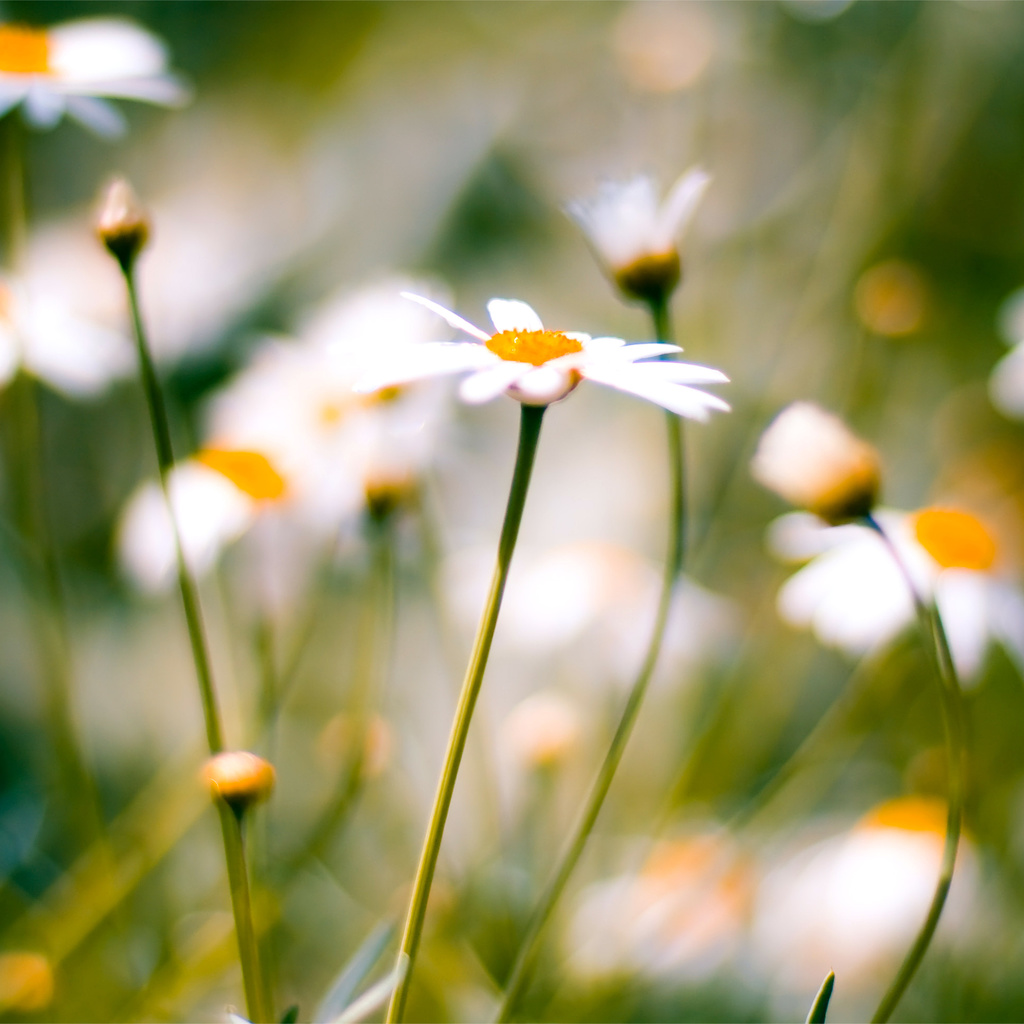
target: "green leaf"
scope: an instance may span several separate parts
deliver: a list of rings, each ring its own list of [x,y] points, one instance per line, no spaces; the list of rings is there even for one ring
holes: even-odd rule
[[[812,1005],[806,1020],[806,1024],[825,1024],[827,1012],[835,981],[835,973],[831,970],[822,984]]]
[[[313,1019],[320,1024],[336,1020],[352,1002],[358,988],[372,969],[391,940],[395,931],[395,923],[385,923],[374,929],[352,957],[341,970],[317,1009]]]

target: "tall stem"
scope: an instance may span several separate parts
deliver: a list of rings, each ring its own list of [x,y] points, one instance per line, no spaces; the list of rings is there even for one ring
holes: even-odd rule
[[[408,992],[444,828],[471,719],[484,674],[525,503],[545,407],[523,405],[516,462],[499,543],[496,564],[489,592],[460,695],[428,828],[413,886],[413,891],[398,958],[399,969],[404,961],[406,968],[392,997],[386,1018],[389,1024],[401,1020]]]
[[[682,424],[677,414],[666,413],[670,470],[671,515],[669,536],[661,589],[653,630],[643,662],[632,686],[607,752],[553,873],[546,885],[530,918],[511,969],[496,1020],[503,1022],[510,1020],[529,981],[539,947],[539,940],[586,846],[625,751],[659,657],[677,579],[684,563],[686,526],[685,473]],[[672,334],[667,301],[651,302],[651,313],[658,341],[669,341]]]
[[[966,755],[966,724],[961,688],[943,624],[937,608],[926,605],[890,537],[873,517],[867,516],[867,523],[881,536],[909,586],[922,632],[934,662],[941,688],[944,729],[949,764],[947,825],[943,853],[936,888],[926,917],[896,976],[883,997],[872,1020],[874,1024],[883,1024],[888,1021],[917,970],[931,942],[944,907],[953,876],[960,838],[964,798],[964,763]]]
[[[212,671],[197,589],[186,562],[170,493],[170,476],[174,463],[170,428],[163,395],[150,350],[139,306],[132,261],[121,263],[127,290],[142,383],[150,415],[162,487],[171,523],[175,547],[179,587],[184,608],[203,711],[208,747],[212,755],[224,750],[223,732],[214,689]],[[254,1022],[268,1022],[272,1017],[265,976],[261,970],[253,920],[240,818],[222,801],[218,802],[231,897],[249,1019]]]

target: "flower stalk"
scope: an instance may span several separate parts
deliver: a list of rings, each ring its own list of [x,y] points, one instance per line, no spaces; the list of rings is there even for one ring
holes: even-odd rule
[[[479,693],[496,625],[510,565],[518,534],[534,462],[545,406],[523,404],[516,461],[499,542],[495,569],[460,695],[428,828],[413,886],[413,890],[398,957],[398,966],[407,965],[392,996],[386,1020],[391,1024],[402,1019],[425,917],[427,903],[450,805],[471,719]]]
[[[214,686],[212,670],[197,588],[185,559],[181,538],[173,511],[169,482],[174,460],[169,419],[139,305],[135,273],[136,258],[148,239],[148,225],[125,182],[115,182],[108,193],[106,207],[98,225],[100,237],[121,268],[126,288],[142,384],[150,416],[162,489],[169,511],[174,541],[179,585],[201,699],[207,742],[211,756],[223,753],[224,737]],[[251,904],[242,831],[244,809],[234,810],[225,800],[217,799],[246,999],[248,1018],[256,1024],[273,1019],[265,975],[261,969]]]
[[[877,532],[887,547],[909,586],[922,633],[933,659],[941,687],[943,720],[948,760],[948,808],[946,833],[938,880],[927,915],[895,978],[885,993],[872,1019],[872,1024],[885,1024],[890,1018],[921,963],[934,935],[946,901],[954,872],[961,830],[965,790],[966,726],[962,692],[946,634],[938,609],[925,603],[906,566],[891,539],[874,517],[868,514],[866,523]]]
[[[607,752],[553,874],[547,883],[528,923],[510,972],[496,1020],[504,1023],[511,1019],[530,980],[541,937],[590,837],[624,753],[659,658],[676,584],[685,559],[686,517],[684,439],[680,417],[666,410],[671,502],[670,530],[660,595],[653,629],[644,659],[632,686]],[[667,296],[663,294],[650,302],[649,306],[658,342],[669,342],[672,335]]]

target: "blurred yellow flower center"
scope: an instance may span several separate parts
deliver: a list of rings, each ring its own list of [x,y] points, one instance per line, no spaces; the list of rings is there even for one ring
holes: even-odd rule
[[[492,336],[486,343],[487,348],[504,360],[529,363],[535,366],[540,366],[556,358],[583,351],[583,347],[580,342],[556,331],[540,330],[542,331],[503,331]]]
[[[931,508],[918,513],[915,519],[915,535],[922,546],[943,568],[962,568],[981,571],[991,567],[997,554],[996,544],[991,534],[978,519],[967,513],[954,510]]]
[[[913,796],[890,800],[880,805],[870,812],[861,822],[863,826],[877,828],[891,828],[917,832],[925,832],[943,835],[947,824],[947,807],[944,801],[936,798]]]
[[[221,473],[241,490],[256,500],[273,500],[283,496],[286,489],[285,481],[264,455],[256,452],[207,449],[198,455],[198,461],[209,468]]]
[[[50,72],[49,59],[49,45],[45,31],[17,25],[0,25],[0,72],[19,74],[44,74]]]

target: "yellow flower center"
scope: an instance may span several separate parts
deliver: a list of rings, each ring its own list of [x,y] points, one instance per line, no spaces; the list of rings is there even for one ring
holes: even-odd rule
[[[922,511],[915,517],[915,534],[922,547],[944,568],[962,568],[981,571],[990,568],[995,560],[997,551],[995,540],[983,524],[975,517],[967,513],[950,509],[930,508]]]
[[[945,802],[936,798],[917,796],[908,796],[887,801],[874,809],[862,820],[861,825],[866,827],[902,829],[906,831],[934,833],[940,836],[944,834],[947,822],[947,808]]]
[[[527,363],[538,366],[565,355],[581,352],[584,348],[580,342],[556,331],[542,330],[540,331],[502,331],[492,336],[486,343],[487,348],[504,360]]]
[[[16,74],[45,74],[50,72],[49,57],[49,44],[45,31],[24,26],[14,25],[0,25],[0,72]]]
[[[208,449],[200,453],[196,458],[200,463],[221,474],[255,500],[274,500],[283,496],[286,490],[285,481],[264,455],[256,452]]]

